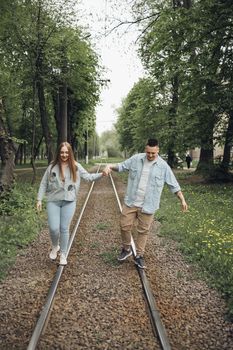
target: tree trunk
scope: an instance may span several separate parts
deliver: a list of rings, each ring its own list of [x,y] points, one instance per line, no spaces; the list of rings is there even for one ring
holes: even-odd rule
[[[192,0],[184,0],[183,3],[183,7],[187,9],[190,9],[192,6]]]
[[[57,146],[59,146],[61,142],[67,141],[68,139],[68,114],[67,105],[68,101],[67,90],[67,86],[66,82],[59,82],[59,88],[54,90],[53,95],[53,102],[55,114],[54,112],[54,118],[56,123],[57,137]]]
[[[20,144],[17,150],[15,157],[15,165],[18,165],[20,161],[22,153],[22,150],[23,144]]]
[[[23,161],[25,165],[27,162],[27,152],[26,141],[23,146]]]
[[[214,117],[210,115],[209,116],[207,111],[206,113],[204,122],[206,123],[206,128],[205,132],[201,135],[201,148],[199,161],[196,170],[198,172],[200,172],[206,175],[211,175],[213,168],[214,163],[213,160],[214,148],[213,143]]]
[[[12,140],[9,136],[6,130],[3,119],[3,103],[1,98],[0,100],[0,155],[3,160],[4,157],[4,161],[0,176],[0,196],[4,195],[12,189],[14,182],[15,177],[14,176],[15,158],[16,148]]]
[[[75,137],[76,133],[75,134],[75,129],[72,128],[72,123],[73,105],[73,101],[72,96],[73,90],[72,92],[70,88],[67,88],[67,138],[68,142],[72,145],[73,151],[75,151],[75,147],[74,146],[76,141]]]
[[[59,95],[60,109],[59,107],[60,113],[60,118],[59,137],[59,143],[67,141],[67,126],[68,122],[67,115],[67,86],[66,82],[62,82],[62,84],[59,89]]]
[[[36,128],[36,123],[35,106],[36,88],[36,79],[34,79],[33,82],[33,95],[32,114],[32,137],[31,156],[31,163],[33,171],[33,175],[31,183],[32,185],[35,183],[36,179],[36,168],[35,164],[36,152],[35,146]]]
[[[85,159],[85,163],[88,164],[88,130],[87,130],[84,135],[85,140],[84,143],[84,147]]]
[[[224,170],[227,174],[229,171],[231,154],[231,150],[233,146],[233,111],[232,109],[229,113],[229,119],[225,142],[223,158],[222,162],[220,166],[222,170]]]
[[[202,113],[202,120],[200,119],[202,123],[202,127],[201,142],[201,150],[199,162],[195,171],[200,172],[209,177],[212,177],[214,162],[213,155],[214,157],[214,147],[213,143],[214,127],[215,127],[218,113],[212,111],[207,107]],[[205,81],[206,97],[206,101],[209,106],[213,104],[214,106],[215,98],[214,93],[216,86],[214,82],[210,80]]]
[[[62,62],[61,71],[61,83],[59,87],[59,91],[60,117],[60,127],[59,129],[60,133],[60,137],[59,144],[62,142],[67,142],[68,119],[67,114],[67,103],[68,99],[67,86],[67,49],[66,45],[63,45],[61,51]]]
[[[169,127],[171,131],[171,134],[169,138],[170,140],[168,147],[167,154],[168,152],[168,164],[169,164],[171,168],[173,168],[177,166],[176,155],[175,147],[176,141],[176,119],[177,111],[179,100],[179,77],[177,73],[175,73],[172,80],[172,105],[169,111]],[[189,9],[192,5],[192,1],[190,0],[183,1],[183,3],[179,0],[174,0],[172,1],[173,9],[174,9],[182,7]],[[176,37],[177,35],[176,31],[174,29],[173,37]]]
[[[206,137],[203,141],[202,139],[202,144],[200,152],[200,156],[198,164],[196,170],[196,172],[206,173],[206,175],[210,174],[213,169],[213,132],[212,130],[212,134],[206,135]]]
[[[168,157],[168,163],[172,169],[176,166],[175,142],[176,138],[176,119],[178,103],[178,99],[179,81],[178,76],[179,75],[175,74],[172,80],[172,100],[171,107],[169,111],[169,122],[168,124],[171,131],[169,138],[168,151],[167,149]]]
[[[53,158],[52,141],[52,135],[49,128],[48,119],[46,108],[45,100],[44,89],[43,79],[40,77],[38,77],[37,82],[37,89],[39,102],[39,106],[41,121],[42,128],[45,141],[47,148],[47,154],[49,164],[51,162]]]
[[[200,153],[199,164],[198,162],[197,170],[199,170],[204,167],[205,170],[209,165],[212,166],[213,164],[213,149],[209,149],[201,148]]]

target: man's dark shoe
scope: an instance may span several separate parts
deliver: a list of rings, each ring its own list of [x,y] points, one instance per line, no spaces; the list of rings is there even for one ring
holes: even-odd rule
[[[139,268],[143,269],[146,268],[145,263],[143,257],[138,255],[138,257],[137,255],[135,259],[135,263]]]
[[[119,261],[123,261],[127,259],[128,257],[132,255],[132,253],[131,249],[127,250],[123,248],[122,249],[122,250],[120,254],[117,259]]]

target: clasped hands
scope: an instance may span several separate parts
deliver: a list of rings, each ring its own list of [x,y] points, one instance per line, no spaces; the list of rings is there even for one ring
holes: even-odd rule
[[[111,165],[107,165],[103,170],[102,172],[103,176],[109,176],[109,174],[110,174],[112,170],[110,166]]]

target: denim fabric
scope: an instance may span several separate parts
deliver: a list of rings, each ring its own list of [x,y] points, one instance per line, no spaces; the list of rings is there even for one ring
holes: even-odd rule
[[[92,181],[100,179],[103,173],[93,174],[88,173],[78,162],[77,167],[77,180],[75,183],[72,181],[70,171],[68,167],[66,168],[65,173],[65,182],[64,184],[60,178],[59,171],[59,166],[55,165],[51,170],[51,165],[48,166],[41,181],[37,197],[37,200],[42,200],[46,193],[47,201],[57,201],[62,200],[71,201],[75,201],[77,197],[80,185],[81,178],[87,181]]]
[[[76,208],[76,201],[68,201],[62,200],[64,201],[48,202],[47,203],[48,223],[49,227],[50,235],[53,247],[60,244],[60,249],[61,253],[65,253],[66,254],[68,246],[69,238],[69,227]]]
[[[170,187],[171,192],[175,193],[179,191],[180,187],[171,169],[167,163],[159,156],[155,161],[154,160],[149,175],[146,189],[144,202],[142,208],[142,212],[149,214],[153,214],[159,207],[161,194],[165,183]],[[128,207],[133,207],[133,204],[136,198],[137,189],[139,184],[141,174],[144,162],[146,158],[146,153],[141,153],[135,155],[123,162],[118,164],[118,172],[129,171],[128,182],[127,189],[124,201]]]

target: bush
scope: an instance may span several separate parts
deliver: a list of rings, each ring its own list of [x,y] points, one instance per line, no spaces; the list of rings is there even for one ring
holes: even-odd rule
[[[18,184],[14,189],[8,198],[1,200],[0,207],[0,280],[5,276],[8,269],[14,262],[19,249],[22,249],[33,241],[38,233],[41,229],[42,223],[39,219],[35,207],[36,189],[26,184]]]

